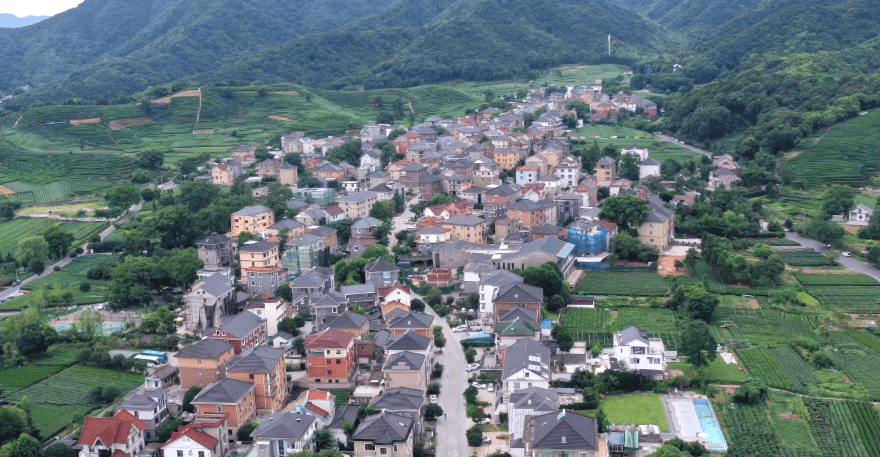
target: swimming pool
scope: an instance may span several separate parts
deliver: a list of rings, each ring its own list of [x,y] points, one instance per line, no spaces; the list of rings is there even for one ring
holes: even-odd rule
[[[693,400],[693,405],[699,419],[699,422],[703,432],[706,434],[707,448],[711,450],[727,451],[727,444],[710,402],[707,400]]]

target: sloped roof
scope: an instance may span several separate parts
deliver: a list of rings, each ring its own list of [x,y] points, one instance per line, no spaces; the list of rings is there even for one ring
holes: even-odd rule
[[[495,326],[495,332],[498,337],[519,337],[534,336],[536,332],[540,332],[540,325],[530,319],[517,319],[513,321],[503,322],[498,322]]]
[[[351,226],[351,228],[365,228],[369,229],[369,228],[381,226],[383,223],[382,221],[376,218],[368,216],[357,220]]]
[[[245,216],[253,216],[262,213],[267,212],[271,212],[272,210],[265,206],[259,205],[254,206],[248,206],[232,214],[234,215]]]
[[[237,404],[254,388],[254,384],[230,378],[224,378],[211,384],[197,394],[191,403],[224,404]]]
[[[484,219],[478,216],[468,215],[461,215],[457,216],[453,216],[442,223],[444,225],[475,226],[486,222]]]
[[[351,311],[346,311],[327,323],[327,328],[340,329],[361,329],[368,320],[367,316]]]
[[[233,348],[232,344],[226,342],[218,339],[209,338],[205,338],[189,346],[185,347],[178,352],[177,358],[191,358],[214,359],[218,358],[224,353]]]
[[[377,194],[375,192],[367,191],[354,192],[354,193],[342,196],[337,199],[338,202],[354,203],[364,201],[373,198],[377,198]]]
[[[388,262],[381,258],[379,258],[365,265],[364,270],[368,272],[378,272],[395,271],[399,271],[398,267]]]
[[[513,302],[543,302],[543,290],[540,288],[526,284],[520,283],[513,283],[507,285],[501,286],[497,296],[494,300],[496,303]]]
[[[530,387],[525,389],[519,390],[511,393],[509,401],[515,409],[529,409],[538,412],[558,411],[558,399],[556,391],[550,389],[546,389],[538,387]]]
[[[278,244],[265,241],[255,241],[257,242],[248,243],[244,244],[240,249],[241,252],[259,252],[268,251],[274,248],[278,248]]]
[[[358,410],[358,405],[345,404],[338,407],[334,415],[333,421],[329,425],[330,428],[341,428],[344,421],[347,421],[353,424],[356,422]]]
[[[528,199],[524,199],[510,204],[509,209],[531,211],[536,210],[543,209],[555,206],[554,202],[546,199],[542,199],[537,201],[533,201]]]
[[[562,412],[553,412],[534,417],[534,435],[531,440],[531,449],[548,449],[588,451],[598,451],[597,423],[595,418],[563,410]]]
[[[203,240],[196,243],[198,245],[207,245],[222,244],[230,242],[232,239],[223,234],[213,233]]]
[[[431,342],[430,338],[415,332],[408,331],[390,339],[385,346],[385,351],[393,351],[397,350],[402,351],[422,351],[427,350],[430,346]]]
[[[258,346],[250,349],[243,352],[228,363],[227,368],[230,371],[241,372],[264,373],[270,373],[275,370],[278,365],[282,363],[285,350],[280,348],[273,348],[265,346]]]
[[[343,295],[358,294],[376,294],[377,290],[375,285],[371,283],[367,284],[358,284],[346,285],[340,286],[340,291]]]
[[[298,228],[304,226],[301,222],[288,218],[284,218],[269,227],[269,229],[281,230],[286,228],[289,229]]]
[[[433,323],[433,316],[423,313],[411,311],[406,312],[400,311],[400,312],[391,314],[389,318],[388,325],[389,328],[399,329],[404,328],[414,329],[423,328],[430,328]]]
[[[403,351],[389,356],[382,368],[383,371],[416,371],[421,369],[424,364],[426,355],[408,351]]]
[[[93,446],[99,438],[105,446],[109,447],[114,444],[123,444],[127,443],[132,426],[141,431],[146,428],[146,424],[129,412],[125,410],[121,410],[113,416],[109,418],[99,417],[86,417],[79,439],[78,444]]]
[[[215,273],[207,277],[201,281],[201,286],[197,282],[198,289],[194,289],[191,293],[200,290],[216,298],[228,294],[233,288],[228,283],[226,277],[219,273]]]
[[[612,157],[605,156],[597,162],[597,165],[614,165],[615,163],[614,159],[610,158]]]
[[[238,337],[243,337],[249,334],[257,328],[264,325],[264,319],[251,312],[246,310],[227,319],[218,327],[227,332],[227,334]]]
[[[627,328],[620,332],[621,338],[621,344],[626,345],[636,340],[648,344],[647,331],[633,326]]]
[[[290,412],[283,412],[269,415],[266,419],[264,419],[258,428],[253,431],[252,435],[255,439],[260,438],[281,439],[286,440],[297,441],[303,439],[313,422],[317,420],[315,416]]]
[[[390,413],[383,413],[370,416],[364,419],[352,435],[352,439],[358,441],[368,441],[377,444],[391,444],[397,442],[403,442],[407,440],[411,433],[413,425],[413,419],[406,416]]]
[[[507,270],[496,270],[481,276],[480,281],[481,285],[489,285],[498,286],[516,283],[522,283],[524,279],[520,276]]]
[[[518,319],[521,320],[530,320],[537,323],[538,311],[521,306],[517,306],[503,311],[499,314],[498,322],[512,322]]]
[[[328,328],[321,332],[308,335],[305,339],[305,346],[308,348],[347,348],[354,337],[353,335],[334,328]]]
[[[373,398],[369,405],[375,408],[391,411],[410,410],[418,410],[424,402],[424,391],[410,388],[400,387],[398,388],[392,388]]]
[[[507,378],[520,370],[527,369],[537,374],[549,379],[549,369],[550,353],[549,348],[540,343],[530,339],[519,339],[506,350],[502,372],[502,377]]]
[[[182,428],[182,431],[173,432],[169,440],[163,444],[163,448],[184,437],[191,439],[208,450],[213,450],[218,441],[218,439],[209,434],[191,427]]]

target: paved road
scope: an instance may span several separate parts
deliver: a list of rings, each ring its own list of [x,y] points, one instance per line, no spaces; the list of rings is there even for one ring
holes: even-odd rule
[[[441,392],[438,398],[438,404],[443,408],[445,416],[437,420],[437,427],[438,439],[437,456],[466,456],[470,455],[466,439],[466,431],[472,424],[471,420],[466,417],[466,411],[463,394],[467,386],[466,362],[460,340],[466,333],[453,333],[444,319],[440,318],[430,307],[426,307],[426,312],[435,317],[435,325],[441,326],[447,341],[442,353],[434,359],[444,365],[443,377],[441,379]],[[416,296],[423,301],[424,297]]]
[[[654,135],[661,141],[666,142],[673,143],[678,145],[693,152],[701,154],[710,158],[710,160],[713,156],[712,153],[695,147],[691,145],[681,142],[669,136],[663,134],[659,134],[655,133]]]
[[[842,265],[853,270],[860,272],[880,281],[880,271],[867,263],[852,257],[838,256],[835,260]],[[802,237],[792,232],[786,232],[786,238],[797,242],[803,246],[824,254],[827,250],[824,245],[816,241]]]
[[[411,204],[416,204],[418,201],[418,197],[415,197],[406,203],[404,212],[392,219],[392,226],[389,244],[389,251],[393,249],[398,243],[398,241],[395,236],[398,232],[404,230],[406,222],[410,220],[414,215],[409,208]]]
[[[55,263],[46,267],[43,273],[39,275],[35,275],[21,281],[19,285],[11,287],[0,293],[0,299],[5,299],[20,291],[22,286],[52,273],[53,273],[56,266],[60,268],[69,264],[73,259],[67,256]],[[115,231],[116,227],[112,224],[98,235],[102,241],[108,236]],[[142,209],[142,203],[138,203],[129,209],[129,214],[133,215]],[[17,314],[24,311],[17,311],[15,312],[3,313],[0,317]],[[88,244],[86,243],[83,249],[87,249]]]

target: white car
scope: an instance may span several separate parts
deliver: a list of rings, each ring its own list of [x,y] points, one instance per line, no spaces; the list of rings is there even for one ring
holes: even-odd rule
[[[467,330],[467,326],[465,325],[461,325],[456,327],[453,329],[453,332],[466,332]]]
[[[494,384],[488,384],[487,389],[488,392],[494,392]]]
[[[430,403],[435,404],[437,403],[437,396],[435,395],[430,395],[429,399]]]
[[[485,384],[480,383],[476,382],[474,382],[473,381],[472,386],[478,389],[483,389],[487,388],[487,385]]]
[[[481,366],[477,363],[473,363],[468,365],[467,364],[466,371],[469,371],[467,372],[473,371],[479,368]]]
[[[479,422],[479,425],[483,425],[490,424],[491,422],[491,416],[485,416],[484,419]]]
[[[845,257],[851,257],[852,253],[848,251],[844,251],[840,253],[842,254],[841,255]]]

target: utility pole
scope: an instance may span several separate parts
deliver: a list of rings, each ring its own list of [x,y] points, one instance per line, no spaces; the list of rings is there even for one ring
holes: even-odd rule
[[[611,53],[611,36],[612,35],[608,34],[608,54],[610,57]]]

